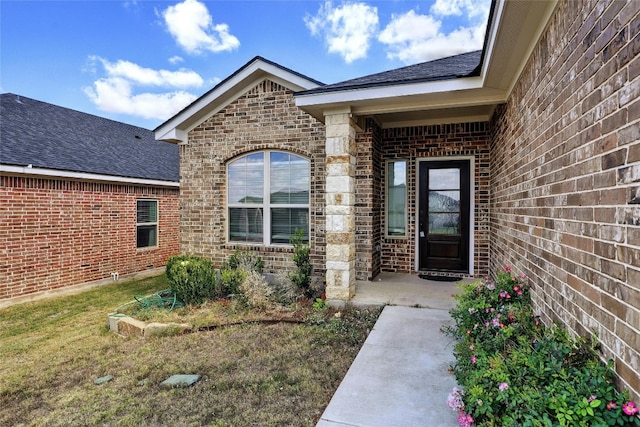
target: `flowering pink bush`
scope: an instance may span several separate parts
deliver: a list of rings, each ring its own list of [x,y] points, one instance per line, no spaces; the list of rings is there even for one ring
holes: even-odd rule
[[[556,326],[546,328],[533,312],[529,294],[530,288],[524,275],[513,275],[509,266],[493,280],[464,285],[461,293],[456,296],[457,305],[450,312],[456,326],[442,329],[459,340],[454,349],[456,361],[450,368],[460,386],[453,389],[446,402],[457,413],[459,425],[464,427],[515,426],[640,426],[640,409],[629,397],[628,393],[616,390],[611,362],[606,365],[600,361],[596,340],[571,336],[567,331]]]

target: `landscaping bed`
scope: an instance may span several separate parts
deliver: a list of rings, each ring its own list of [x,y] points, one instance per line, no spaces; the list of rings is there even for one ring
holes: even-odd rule
[[[464,285],[461,293],[456,296],[457,306],[450,312],[456,325],[444,331],[458,340],[454,350],[456,362],[451,368],[460,387],[453,390],[448,399],[449,406],[459,414],[458,421],[461,426],[545,426],[586,426],[593,427],[616,426],[640,426],[639,410],[635,402],[629,400],[629,393],[616,391],[611,363],[603,364],[599,358],[597,338],[571,337],[567,331],[557,326],[546,327],[533,313],[526,276],[514,276],[507,266],[494,280]]]

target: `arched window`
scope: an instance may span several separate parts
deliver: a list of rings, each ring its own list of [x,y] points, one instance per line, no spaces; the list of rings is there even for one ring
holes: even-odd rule
[[[310,164],[308,159],[290,153],[277,151],[261,151],[242,156],[230,162],[227,167],[228,234],[229,242],[254,243],[267,245],[276,244],[288,244],[296,229],[303,229],[308,242],[309,230]]]

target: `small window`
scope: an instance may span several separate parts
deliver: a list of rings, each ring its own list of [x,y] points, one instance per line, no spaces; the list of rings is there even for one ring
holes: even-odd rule
[[[137,248],[153,247],[157,246],[158,224],[158,211],[157,200],[137,200]]]
[[[305,237],[308,242],[309,230],[310,179],[309,160],[290,153],[274,151],[264,151],[243,156],[229,163],[227,170],[228,188],[228,212],[229,242],[255,243],[267,245],[276,244],[290,244],[290,240],[296,229],[305,230]]]
[[[386,208],[386,234],[391,237],[406,237],[406,202],[407,196],[406,161],[391,161],[387,163]]]

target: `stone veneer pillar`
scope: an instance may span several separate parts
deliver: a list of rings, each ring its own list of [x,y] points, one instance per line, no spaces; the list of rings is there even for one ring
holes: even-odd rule
[[[349,300],[355,293],[355,185],[356,149],[355,139],[356,129],[352,123],[350,111],[346,110],[325,112],[326,150],[326,205],[325,209],[326,221],[326,295],[328,299],[341,300]]]

